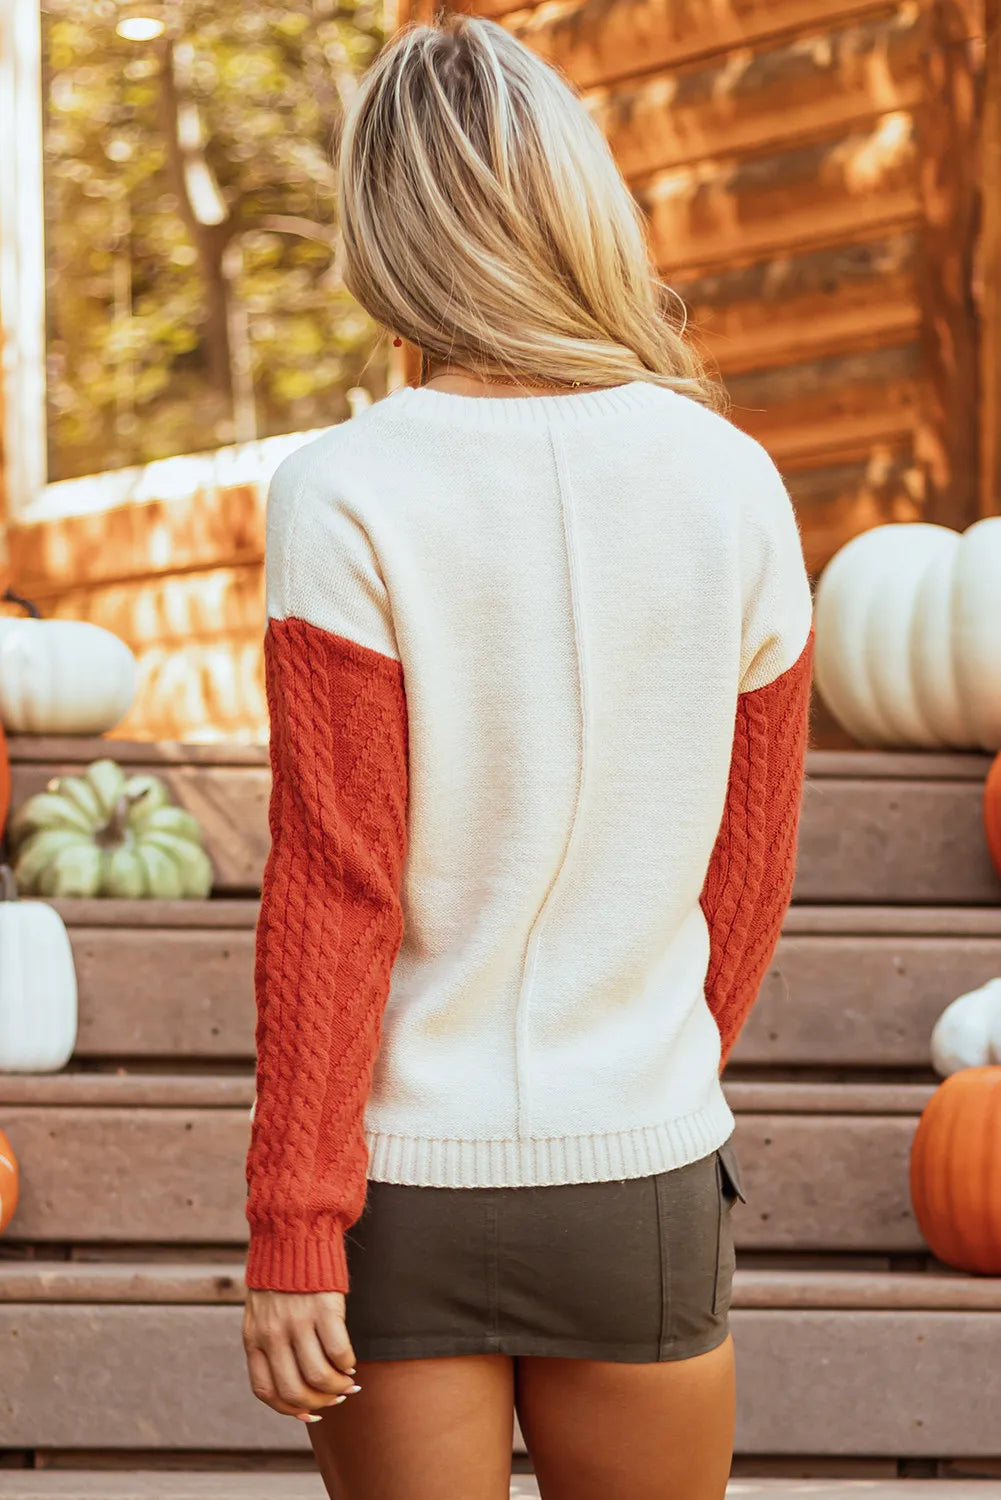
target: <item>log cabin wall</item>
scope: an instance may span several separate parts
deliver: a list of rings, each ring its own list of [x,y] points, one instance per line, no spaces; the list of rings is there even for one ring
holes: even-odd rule
[[[631,187],[648,214],[653,248],[661,273],[688,304],[694,330],[727,381],[736,421],[767,445],[787,478],[798,508],[813,573],[852,535],[881,521],[923,519],[964,527],[977,517],[977,331],[972,287],[978,217],[976,157],[981,114],[983,21],[979,6],[952,2],[875,4],[852,0],[739,0],[717,7],[680,0],[557,0],[518,10],[503,0],[481,0],[473,7],[496,18],[572,78],[603,126]]]
[[[138,658],[140,685],[135,708],[115,733],[125,739],[258,742],[268,738],[261,644],[264,618],[263,568],[265,484],[244,483],[197,489],[190,497],[123,506],[96,513],[8,528],[8,568],[16,591],[32,599],[46,616],[92,620],[128,641]]]
[[[998,190],[989,192],[984,173],[1001,176],[1001,147],[981,137],[998,129],[996,92],[985,87],[983,0],[922,0],[877,4],[860,0],[730,0],[724,7],[683,0],[552,0],[517,10],[508,0],[474,0],[479,13],[495,17],[569,76],[597,116],[650,223],[651,240],[661,272],[687,302],[694,330],[727,381],[735,420],[770,447],[798,507],[809,565],[814,574],[851,535],[884,521],[927,519],[961,528],[999,508],[998,443],[986,409],[998,404]],[[10,578],[49,613],[93,619],[127,638],[140,655],[141,699],[121,732],[133,738],[260,739],[267,735],[261,674],[263,486],[220,484],[183,498],[9,529]],[[816,745],[847,743],[819,711],[813,732]]]

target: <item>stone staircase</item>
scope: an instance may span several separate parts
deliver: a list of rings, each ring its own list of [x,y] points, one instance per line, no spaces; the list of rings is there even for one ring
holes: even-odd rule
[[[948,999],[1001,972],[1001,886],[985,854],[979,807],[986,757],[819,752],[811,753],[795,902],[764,990],[726,1074],[749,1203],[734,1208],[738,1253],[733,1320],[740,1388],[733,1496],[814,1496],[817,1500],[1001,1496],[1001,1279],[965,1277],[932,1261],[910,1212],[906,1163],[916,1119],[935,1084],[927,1061],[930,1027]],[[266,848],[267,766],[260,750],[15,740],[12,744],[15,802],[57,773],[111,752],[128,765],[155,768],[203,823],[218,876],[218,896],[206,903],[56,902],[70,928],[80,984],[80,1043],[69,1070],[49,1077],[0,1075],[0,1120],[22,1162],[22,1203],[0,1249],[0,1500],[297,1500],[322,1496],[302,1426],[271,1414],[248,1395],[239,1340],[245,1153],[252,1088],[253,1011],[251,985],[255,892]],[[536,1495],[530,1474],[514,1474],[512,1496]],[[515,1433],[514,1468],[529,1468]]]

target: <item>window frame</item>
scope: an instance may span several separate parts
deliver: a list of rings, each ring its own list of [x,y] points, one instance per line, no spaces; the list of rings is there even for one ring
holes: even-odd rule
[[[3,338],[4,478],[8,520],[25,520],[47,487],[44,208],[42,137],[41,14],[38,0],[0,0],[0,139],[12,146],[0,152],[0,311]]]
[[[210,492],[227,483],[266,482],[279,462],[289,452],[325,429],[291,432],[197,453],[183,453],[142,464],[53,482],[48,477],[46,370],[46,309],[41,6],[38,0],[0,0],[0,141],[16,143],[16,149],[0,151],[0,329],[2,396],[2,489],[6,524],[26,525],[158,500],[179,499],[200,490]],[[404,382],[399,360],[391,360],[388,390]],[[396,10],[391,0],[384,5],[390,25]]]

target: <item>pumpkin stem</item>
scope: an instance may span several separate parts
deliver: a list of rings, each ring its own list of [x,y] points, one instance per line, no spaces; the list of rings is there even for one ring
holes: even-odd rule
[[[18,891],[12,868],[4,862],[0,867],[0,901],[16,901],[18,897]]]
[[[41,613],[37,606],[31,601],[18,594],[8,586],[3,595],[3,601],[15,604],[24,609],[32,619],[41,619]]]
[[[134,793],[123,793],[118,799],[110,818],[94,835],[94,841],[100,848],[113,848],[119,846],[124,840],[128,817],[134,805],[147,795],[148,787]],[[0,867],[0,879],[2,879],[2,867]]]

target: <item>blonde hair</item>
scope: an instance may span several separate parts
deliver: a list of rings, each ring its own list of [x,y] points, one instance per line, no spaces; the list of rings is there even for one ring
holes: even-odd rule
[[[433,364],[449,362],[481,374],[498,373],[556,383],[607,386],[640,379],[672,388],[713,407],[723,405],[722,393],[668,311],[669,294],[653,274],[641,216],[597,124],[561,76],[493,21],[451,15],[436,24],[407,26],[386,46],[367,74],[345,120],[339,155],[339,194],[347,286],[375,320],[420,348],[425,376]]]

